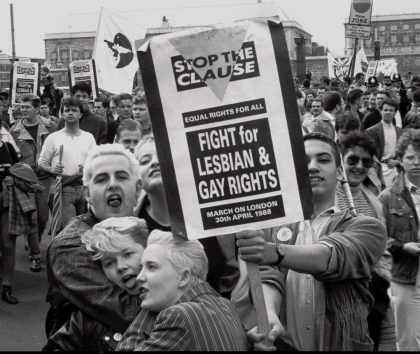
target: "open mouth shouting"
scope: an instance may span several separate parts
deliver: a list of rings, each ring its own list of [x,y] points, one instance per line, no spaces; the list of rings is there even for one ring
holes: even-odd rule
[[[118,194],[112,194],[107,197],[107,205],[113,208],[119,208],[122,203],[122,197]]]

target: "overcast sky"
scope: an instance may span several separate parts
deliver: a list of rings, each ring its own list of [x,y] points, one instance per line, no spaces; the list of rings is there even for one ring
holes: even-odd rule
[[[77,31],[96,31],[101,6],[122,16],[137,22],[145,28],[160,26],[163,14],[168,18],[171,25],[178,26],[198,25],[230,21],[235,19],[252,17],[256,7],[257,0],[138,0],[25,0],[6,1],[2,0],[0,4],[0,50],[8,54],[12,53],[10,17],[10,3],[14,4],[16,55],[21,56],[27,56],[45,58],[44,37],[46,33],[51,33]],[[282,18],[289,18],[297,20],[305,30],[313,35],[313,40],[328,47],[338,54],[343,54],[345,42],[344,37],[344,20],[349,14],[351,0],[262,0],[265,5],[266,11],[275,11]],[[420,0],[374,0],[373,9],[373,14],[410,13],[416,12],[420,13]]]

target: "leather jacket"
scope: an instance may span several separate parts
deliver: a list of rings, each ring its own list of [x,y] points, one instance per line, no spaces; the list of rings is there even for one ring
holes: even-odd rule
[[[387,247],[393,258],[393,264],[391,272],[392,277],[392,281],[405,284],[415,284],[419,265],[419,258],[403,251],[403,244],[411,242],[418,242],[418,232],[419,220],[413,200],[410,193],[405,184],[404,178],[405,174],[400,172],[400,175],[391,187],[386,189],[380,194],[379,199],[383,205],[383,213],[385,218],[388,235]]]
[[[112,330],[108,327],[79,310],[75,310],[72,314],[69,320],[57,331],[49,338],[47,344],[44,346],[43,351],[99,351],[115,351],[116,346],[121,335]]]

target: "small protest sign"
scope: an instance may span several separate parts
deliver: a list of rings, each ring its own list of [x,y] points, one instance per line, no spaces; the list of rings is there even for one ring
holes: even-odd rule
[[[69,64],[69,77],[70,89],[74,85],[81,82],[85,82],[91,86],[93,99],[98,98],[98,88],[95,62],[92,58],[91,60],[84,60],[74,61]]]
[[[40,77],[39,76],[39,72],[40,72],[38,63],[16,61],[13,64],[11,78],[10,91],[11,93],[10,98],[10,102],[11,106],[13,106],[20,103],[22,96],[27,95],[37,95],[38,93]]]
[[[170,213],[172,230],[191,239],[227,234],[250,228],[261,228],[308,219],[312,213],[312,196],[308,176],[303,142],[288,53],[282,25],[265,19],[257,19],[237,22],[230,25],[220,25],[154,37],[138,54]]]

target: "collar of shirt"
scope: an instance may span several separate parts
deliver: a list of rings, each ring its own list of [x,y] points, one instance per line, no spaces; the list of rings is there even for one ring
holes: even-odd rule
[[[338,207],[338,206],[334,206],[327,209],[322,212],[316,217],[312,219],[311,220],[311,226],[314,239],[313,241],[316,242],[319,238],[322,231],[327,223],[330,219],[330,217],[339,212],[341,211]]]
[[[389,129],[393,128],[393,124],[391,122],[390,124],[386,123],[382,120],[381,123],[382,121],[383,126],[385,129]]]
[[[335,117],[333,115],[326,111],[323,111],[324,116],[328,118],[331,122],[334,126],[335,124]]]
[[[405,184],[408,190],[412,193],[416,194],[420,196],[420,187],[419,187],[415,185],[410,181],[406,175],[405,174],[404,181],[405,179]]]

